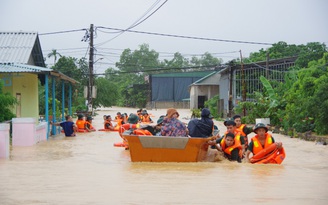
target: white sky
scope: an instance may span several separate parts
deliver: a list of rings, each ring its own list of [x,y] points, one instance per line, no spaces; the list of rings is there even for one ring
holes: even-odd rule
[[[318,42],[328,44],[328,1],[323,0],[214,0],[169,0],[160,9],[145,21],[132,30],[160,33],[228,40],[274,43],[284,41],[290,44],[305,44],[309,42]],[[159,2],[146,16],[162,4],[166,0],[39,0],[0,0],[0,31],[35,31],[40,34],[44,33],[82,29],[89,29],[90,25],[126,29],[141,17],[154,3]],[[244,57],[248,57],[250,52],[256,52],[260,49],[270,47],[266,45],[260,45],[186,39],[140,34],[127,32],[110,41],[116,35],[98,31],[97,36],[94,40],[95,45],[109,41],[101,46],[96,46],[97,50],[95,60],[102,58],[95,65],[96,72],[101,73],[108,67],[114,67],[113,63],[117,62],[123,49],[129,48],[133,50],[143,43],[149,44],[150,48],[160,53],[161,58],[171,59],[173,53],[179,52],[191,59],[191,54],[200,55],[208,52],[222,59],[226,62],[239,57],[239,50],[241,50]],[[86,56],[88,59],[88,43],[81,41],[85,33],[83,30],[78,32],[39,36],[44,57],[54,49],[63,55],[80,58]],[[47,59],[46,63],[51,66],[54,59]]]

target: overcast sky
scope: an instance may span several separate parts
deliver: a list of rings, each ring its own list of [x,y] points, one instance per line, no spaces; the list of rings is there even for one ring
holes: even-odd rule
[[[51,52],[51,49],[55,49],[63,55],[80,58],[88,56],[88,42],[81,41],[85,33],[82,29],[89,29],[91,23],[98,29],[94,41],[96,46],[95,67],[96,72],[100,73],[117,62],[122,51],[127,48],[134,50],[144,43],[148,43],[150,48],[160,53],[161,58],[171,59],[174,52],[179,52],[189,59],[193,55],[200,55],[208,52],[226,62],[239,57],[239,50],[241,50],[244,57],[248,57],[250,52],[256,52],[260,49],[270,47],[270,45],[226,42],[225,40],[253,42],[258,43],[276,43],[283,40],[289,44],[305,44],[309,42],[318,42],[328,44],[328,0],[322,0],[176,0],[169,0],[151,16],[131,30],[183,36],[207,38],[213,40],[204,40],[177,38],[126,32],[119,36],[111,30],[99,29],[103,27],[125,29],[148,16],[158,8],[165,0],[57,0],[0,0],[0,31],[35,31],[41,34],[64,31],[80,30],[73,32],[39,36],[44,57]],[[53,65],[53,59],[46,59],[49,65]]]

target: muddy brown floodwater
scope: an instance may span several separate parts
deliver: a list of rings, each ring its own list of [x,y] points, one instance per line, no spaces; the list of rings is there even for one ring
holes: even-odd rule
[[[255,165],[244,163],[239,164],[227,161],[215,162],[181,163],[153,163],[131,162],[129,152],[120,147],[113,147],[113,143],[122,141],[117,132],[98,132],[80,133],[74,138],[65,138],[62,133],[54,137],[50,137],[48,141],[40,143],[30,147],[16,147],[12,148],[9,159],[0,159],[0,205],[41,205],[45,204],[62,205],[69,205],[76,204],[80,205],[121,204],[215,204],[228,203],[232,205],[237,204],[294,204],[303,205],[307,204],[324,205],[328,204],[328,147],[310,142],[294,139],[278,134],[273,134],[275,140],[283,142],[286,152],[286,158],[281,165]],[[135,113],[137,109],[113,107],[98,111],[93,123],[98,129],[103,127],[102,115],[107,114],[115,115],[117,111],[129,113]],[[186,122],[191,112],[187,109],[178,109],[181,120]],[[160,115],[165,114],[165,109],[159,110],[148,110],[156,121]],[[215,121],[222,134],[225,129],[222,122]]]

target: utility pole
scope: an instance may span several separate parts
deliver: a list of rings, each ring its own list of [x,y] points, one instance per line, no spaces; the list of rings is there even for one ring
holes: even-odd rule
[[[240,56],[241,68],[242,80],[241,78],[242,82],[242,101],[245,102],[246,100],[246,88],[245,79],[244,66],[242,57],[242,53],[240,49]],[[243,109],[243,115],[246,116],[246,110],[244,106]]]
[[[90,46],[89,59],[89,78],[88,95],[88,111],[92,111],[92,92],[94,83],[93,82],[93,71],[94,57],[94,53],[93,36],[93,30],[94,32],[93,24],[90,24],[90,41],[89,48]]]

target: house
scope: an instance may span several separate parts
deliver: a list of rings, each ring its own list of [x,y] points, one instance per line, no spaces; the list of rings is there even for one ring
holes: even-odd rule
[[[198,72],[193,72],[171,73],[155,74],[149,76],[150,92],[150,101],[147,106],[149,108],[167,108],[171,107],[180,108],[190,108],[190,102],[189,104],[190,99],[189,86],[195,82],[209,75],[215,71],[200,71]]]
[[[214,96],[219,94],[219,87],[220,89],[219,82],[221,74],[217,71],[215,71],[204,77],[196,81],[190,85],[189,84],[190,94],[190,109],[200,109],[205,107],[205,101],[206,101],[214,97]]]
[[[23,117],[34,118],[37,123],[39,116],[39,93],[38,86],[39,80],[45,87],[45,101],[48,102],[49,89],[48,87],[49,79],[52,79],[52,85],[53,107],[55,107],[55,102],[54,98],[56,90],[55,85],[55,81],[58,80],[62,81],[62,90],[66,83],[71,91],[71,86],[79,82],[57,71],[47,68],[46,67],[38,35],[36,32],[26,32],[20,31],[18,32],[0,32],[0,80],[2,80],[4,85],[4,92],[7,92],[13,95],[19,103],[12,110],[17,118]],[[48,109],[48,103],[45,103],[45,110],[46,115],[45,120],[49,122]],[[71,92],[69,94],[69,105],[67,105],[70,114],[72,113],[71,108]],[[62,114],[64,114],[64,109],[66,105],[62,105]],[[65,102],[63,98],[61,102]]]

